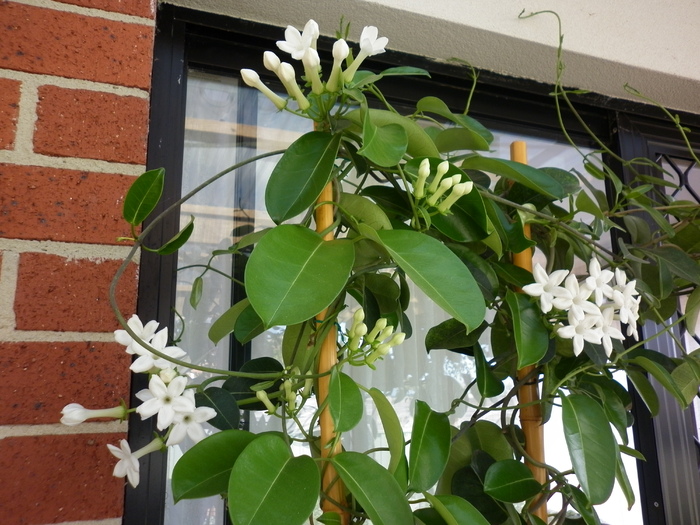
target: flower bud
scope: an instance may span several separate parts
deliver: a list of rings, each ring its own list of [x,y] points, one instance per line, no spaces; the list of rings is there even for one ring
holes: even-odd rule
[[[438,211],[441,213],[445,213],[455,204],[458,199],[467,194],[470,193],[473,187],[473,182],[469,181],[457,184],[452,188],[452,192],[438,205]]]
[[[277,73],[281,62],[278,56],[274,52],[270,51],[265,51],[263,55],[263,63],[266,69],[275,73]]]
[[[370,343],[374,342],[380,332],[386,328],[387,324],[387,318],[379,318],[376,322],[374,327],[370,333],[365,337],[365,342]]]
[[[348,337],[354,337],[356,328],[362,323],[365,317],[364,309],[361,307],[354,312],[353,317],[353,322],[349,331],[348,332]]]
[[[312,92],[316,94],[321,94],[324,89],[319,75],[320,69],[320,59],[317,51],[312,48],[308,48],[305,52],[302,58],[302,62],[304,66],[305,73],[307,80],[311,82],[312,88]]]
[[[435,206],[440,197],[448,190],[452,187],[452,178],[447,178],[441,182],[438,188],[427,200],[428,205]]]
[[[266,391],[262,390],[256,392],[257,399],[263,403],[267,409],[269,414],[273,414],[276,412],[276,408],[270,401]]]
[[[359,349],[361,338],[366,334],[368,329],[365,323],[361,323],[355,328],[354,333],[350,340],[348,344],[348,348],[352,351],[356,351]]]
[[[425,195],[425,183],[430,173],[430,163],[428,158],[425,158],[420,164],[418,172],[418,177],[415,185],[414,186],[414,195],[416,199],[422,199]]]
[[[447,172],[449,169],[449,161],[444,161],[439,164],[437,168],[436,173],[428,189],[428,193],[434,193],[437,191],[442,178]]]
[[[254,70],[248,69],[241,69],[241,76],[245,84],[249,86],[257,89],[273,102],[274,105],[280,110],[286,106],[286,101],[275,93],[262,82],[258,74]]]
[[[297,101],[299,108],[303,111],[309,108],[310,104],[297,84],[294,69],[292,65],[283,61],[278,68],[278,75],[289,95]]]
[[[343,61],[346,59],[349,54],[349,47],[346,41],[342,39],[338,39],[333,46],[333,54],[334,60],[330,76],[327,82],[326,87],[328,91],[333,92],[339,91],[342,86],[341,83],[342,72],[341,70]]]
[[[61,412],[62,416],[60,422],[65,425],[70,426],[74,426],[84,422],[88,419],[99,418],[108,418],[124,420],[127,415],[126,407],[122,405],[106,409],[86,409],[81,405],[77,403],[70,403],[64,407]]]

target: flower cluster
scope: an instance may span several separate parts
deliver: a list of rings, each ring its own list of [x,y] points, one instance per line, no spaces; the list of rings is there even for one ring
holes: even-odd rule
[[[429,185],[427,183],[431,168],[430,161],[427,157],[421,161],[418,172],[418,176],[414,185],[414,196],[418,202],[424,202],[427,207],[436,207],[439,213],[445,214],[457,201],[461,197],[471,192],[473,188],[473,182],[469,181],[461,182],[461,174],[456,174],[449,177],[445,177],[449,169],[450,165],[448,161],[444,161],[439,164],[433,177]],[[449,194],[446,193],[451,190]]]
[[[386,318],[379,318],[370,332],[364,321],[365,315],[363,308],[358,308],[353,315],[353,323],[347,333],[348,340],[347,347],[349,355],[349,362],[354,365],[360,365],[365,364],[374,369],[374,362],[388,354],[394,346],[400,345],[405,340],[405,332],[394,332],[394,327],[388,324]]]
[[[641,297],[635,287],[636,281],[628,281],[625,272],[618,268],[614,272],[601,268],[599,261],[593,256],[588,266],[589,276],[581,282],[567,270],[557,270],[548,275],[539,263],[535,265],[533,272],[536,282],[523,287],[523,291],[533,297],[538,297],[542,313],[548,313],[555,309],[566,313],[567,324],[563,324],[557,328],[556,334],[563,338],[573,340],[574,353],[579,356],[586,341],[593,344],[602,344],[607,356],[610,357],[613,347],[612,339],[623,340],[625,337],[617,326],[618,321],[627,325],[626,335],[638,339],[637,324]]]
[[[158,323],[152,320],[145,325],[135,314],[127,323],[132,335],[126,330],[115,330],[115,340],[126,347],[126,352],[137,356],[129,368],[135,373],[149,373],[149,387],[138,392],[135,396],[143,403],[134,410],[144,419],[157,416],[157,428],[161,431],[168,430],[163,436],[158,436],[146,446],[132,453],[127,440],[121,440],[119,447],[108,445],[110,452],[119,459],[112,474],[117,477],[126,477],[131,485],[135,487],[139,484],[139,458],[164,447],[179,444],[188,436],[195,442],[202,440],[205,434],[201,424],[216,416],[215,410],[209,407],[197,407],[195,403],[194,390],[188,387],[188,378],[172,365],[171,361],[152,352],[146,346],[150,347],[169,358],[179,360],[186,357],[186,352],[175,346],[166,346],[168,338],[167,328],[157,331]],[[108,409],[89,410],[76,403],[70,403],[62,411],[61,423],[68,425],[76,425],[92,418],[112,418],[124,420],[134,409],[128,410],[123,402],[120,406]]]
[[[350,48],[344,39],[337,40],[332,47],[333,63],[330,75],[325,83],[321,80],[321,71],[320,58],[315,45],[320,34],[318,24],[313,20],[309,20],[301,33],[292,26],[288,26],[285,32],[285,40],[278,41],[277,45],[280,50],[290,55],[292,59],[302,61],[306,81],[314,95],[339,92],[346,83],[351,83],[359,67],[367,57],[383,53],[388,42],[387,37],[379,37],[377,28],[369,25],[363,29],[360,39],[360,51],[344,71],[343,66],[350,55]],[[290,98],[294,99],[301,111],[306,111],[312,105],[296,81],[294,66],[287,62],[283,62],[273,51],[265,51],[263,58],[264,66],[278,77]],[[249,86],[259,90],[274,103],[277,108],[281,110],[287,107],[288,101],[271,91],[262,81],[256,71],[249,69],[241,69],[241,75],[244,82]]]

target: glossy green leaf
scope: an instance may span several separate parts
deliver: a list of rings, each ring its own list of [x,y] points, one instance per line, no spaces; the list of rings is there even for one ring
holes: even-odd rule
[[[254,387],[264,381],[271,381],[271,379],[257,379],[249,377],[234,376],[226,380],[221,387],[230,392],[238,402],[239,401],[255,399]],[[275,359],[270,357],[260,357],[248,361],[243,364],[239,371],[252,374],[277,374],[282,375],[283,367],[281,363]],[[265,410],[266,408],[264,404],[256,400],[252,403],[246,402],[239,405],[241,409],[250,410]],[[265,389],[269,393],[279,392],[279,386],[282,380],[277,380],[269,387]]]
[[[545,172],[518,162],[507,160],[485,157],[479,155],[475,155],[465,159],[462,163],[462,169],[473,169],[492,173],[520,183],[540,193],[556,200],[566,197],[566,193],[560,182]]]
[[[172,486],[173,498],[176,503],[183,499],[195,499],[223,494],[227,492],[231,469],[244,448],[258,436],[243,430],[226,430],[209,436],[186,451],[174,466],[172,476]]]
[[[155,208],[162,194],[164,183],[165,170],[162,168],[145,172],[136,179],[129,189],[125,197],[124,201],[122,214],[124,219],[133,226],[137,226],[145,220]]]
[[[360,389],[352,378],[346,374],[337,370],[337,368],[333,368],[330,379],[328,399],[330,411],[336,432],[347,432],[356,426],[361,420],[363,413],[364,405]]]
[[[287,326],[284,332],[282,344],[282,351],[284,364],[291,368],[298,367],[302,374],[310,370],[313,364],[317,351],[318,339],[323,340],[324,338],[315,334],[312,322],[304,322],[293,325]]]
[[[325,525],[342,525],[342,520],[340,514],[336,512],[326,512],[317,518],[317,521]]]
[[[593,504],[600,504],[607,500],[611,493],[614,486],[617,444],[604,411],[598,403],[586,395],[574,394],[562,398],[562,417],[566,442],[573,468],[584,491]]]
[[[689,405],[696,397],[700,388],[700,363],[691,357],[686,357],[684,361],[672,372],[672,379],[677,385],[684,399],[685,404]]]
[[[436,494],[451,494],[452,478],[457,471],[469,465],[471,461],[472,453],[472,449],[466,432],[461,432],[455,427],[451,427],[451,446],[447,464],[439,481],[436,490]]]
[[[635,503],[635,497],[634,490],[627,474],[620,452],[618,447],[617,453],[616,472],[615,476],[618,484],[622,491],[626,499],[629,511]]]
[[[489,525],[489,521],[470,503],[466,500],[460,497],[453,495],[440,495],[434,496],[426,492],[425,496],[434,509],[439,515],[442,521],[431,521],[429,525],[436,525],[441,524],[449,525],[453,523],[457,525]],[[422,515],[417,514],[418,518]]]
[[[517,503],[528,499],[534,496],[540,491],[541,487],[540,483],[534,478],[529,468],[524,464],[513,459],[506,459],[495,463],[488,469],[484,481],[484,491],[489,495],[498,500],[511,503]]]
[[[194,216],[191,216],[190,220],[187,225],[156,251],[160,255],[168,255],[174,253],[188,241],[194,230]]]
[[[242,310],[235,322],[234,335],[241,344],[246,344],[265,331],[265,327],[261,319],[250,303],[247,307]]]
[[[488,144],[481,135],[469,129],[456,127],[452,127],[441,130],[434,138],[435,146],[442,152],[449,152],[463,150],[477,150],[488,151]]]
[[[380,73],[376,74],[369,71],[365,71],[361,70],[356,73],[353,79],[352,87],[355,88],[376,82],[387,76],[431,76],[426,70],[410,66],[399,66],[386,69]]]
[[[375,388],[371,388],[368,393],[374,402],[381,420],[390,454],[390,461],[388,467],[390,473],[395,473],[405,455],[405,444],[404,433],[399,419],[391,403],[381,391]]]
[[[404,128],[408,141],[406,152],[413,157],[427,156],[428,157],[439,157],[440,153],[427,133],[418,123],[411,119],[391,111],[378,109],[369,109],[368,114],[371,122],[376,126],[385,126],[391,124],[399,125]],[[358,126],[362,124],[361,110],[357,109],[346,113],[344,117],[353,123]]]
[[[429,352],[434,349],[461,350],[472,347],[477,344],[481,335],[489,325],[484,322],[476,329],[468,333],[466,328],[463,323],[455,319],[448,319],[429,329],[425,341],[426,350]]]
[[[684,395],[674,380],[670,372],[660,364],[645,357],[635,357],[629,361],[640,366],[647,372],[653,376],[669,393],[675,397],[682,407],[686,408],[686,400]]]
[[[249,302],[248,299],[243,299],[228,309],[213,323],[209,330],[208,335],[209,338],[215,345],[225,337],[234,331],[236,321],[243,310],[249,306]]]
[[[392,475],[374,460],[363,454],[355,452],[343,452],[334,456],[331,461],[335,467],[340,477],[355,498],[372,521],[373,525],[405,525],[413,522],[411,510],[402,490]]]
[[[470,141],[474,143],[474,146],[466,149],[472,149],[489,150],[489,145],[493,140],[493,136],[491,132],[480,123],[474,119],[464,114],[456,114],[451,111],[444,101],[434,96],[430,96],[420,99],[416,105],[418,111],[426,113],[434,113],[456,124],[462,129],[469,131],[473,136]]]
[[[590,214],[599,219],[604,220],[607,218],[597,203],[593,201],[589,195],[584,190],[578,193],[576,200],[576,209]]]
[[[485,313],[485,304],[478,285],[464,264],[443,244],[433,238],[421,233],[409,230],[384,230],[376,232],[381,242],[408,277],[441,308],[465,325],[469,331],[479,326],[484,319]]]
[[[275,523],[287,523],[291,525],[300,525],[306,521],[316,505],[320,488],[320,472],[314,460],[308,456],[293,457],[288,445],[277,435],[262,435],[249,444],[239,456],[232,469],[228,489],[228,509],[233,525],[269,525]]]
[[[448,248],[454,252],[467,267],[477,282],[487,303],[493,300],[496,296],[499,285],[499,281],[492,263],[488,261],[464,245],[451,243],[447,244]]]
[[[697,287],[690,295],[687,300],[685,311],[686,318],[685,319],[685,325],[688,332],[691,336],[700,335],[700,333],[696,333],[696,329],[700,326],[700,287]]]
[[[411,435],[411,443],[409,453],[409,489],[418,492],[426,491],[437,483],[447,463],[449,456],[451,441],[451,430],[448,418],[446,414],[433,411],[424,401],[416,400],[414,417]]]
[[[676,246],[668,244],[649,251],[655,256],[667,263],[672,273],[679,277],[700,286],[700,265],[687,254]]]
[[[189,303],[192,308],[196,309],[201,299],[203,291],[203,279],[201,276],[197,276],[192,283],[192,287],[189,298]]]
[[[508,290],[506,294],[506,301],[511,312],[513,321],[513,329],[518,357],[518,369],[538,363],[546,354],[549,344],[549,333],[542,321],[541,314],[537,306],[527,296]]]
[[[617,431],[625,445],[628,443],[627,420],[628,413],[622,401],[618,395],[610,389],[603,387],[599,385],[595,385],[598,392],[602,400],[604,410],[608,419]]]
[[[487,398],[500,395],[504,389],[504,384],[495,375],[487,362],[480,345],[476,344],[473,348],[477,379],[477,387],[482,397]]]
[[[647,407],[652,417],[654,417],[658,414],[659,408],[659,400],[655,390],[647,378],[643,373],[636,370],[627,369],[626,372],[628,377]]]
[[[585,494],[581,490],[574,486],[570,485],[565,485],[562,490],[570,501],[572,506],[579,514],[583,519],[586,525],[602,525],[595,509]]]
[[[522,251],[527,248],[531,247],[534,243],[524,235],[522,225],[520,221],[511,221],[503,210],[494,202],[487,200],[484,203],[487,214],[506,250],[517,253]]]
[[[352,242],[345,240],[325,241],[316,233],[302,226],[282,225],[270,231],[262,238],[253,251],[246,266],[245,273],[246,288],[250,302],[266,326],[295,324],[309,319],[323,310],[337,297],[347,282],[354,259],[354,251]]]
[[[265,191],[265,204],[271,218],[279,224],[303,212],[313,205],[323,189],[331,179],[340,141],[342,135],[313,131],[305,134],[290,145],[273,170]]]
[[[485,452],[495,460],[499,461],[513,458],[513,450],[505,436],[503,429],[499,426],[489,421],[483,420],[479,420],[469,428],[468,433],[469,440],[473,450],[481,450]]]
[[[196,406],[205,406],[213,408],[217,412],[216,416],[208,421],[209,424],[220,430],[239,429],[240,413],[235,397],[228,391],[219,387],[210,387],[203,391],[195,393],[195,398]]]
[[[408,145],[408,137],[405,128],[398,124],[392,123],[380,126],[375,125],[370,119],[365,118],[363,124],[363,145],[358,151],[359,154],[365,157],[373,163],[381,167],[391,167],[397,165],[402,159],[406,152]]]
[[[366,224],[376,230],[385,229],[392,229],[391,222],[382,208],[364,196],[350,193],[341,193],[340,200],[340,207],[342,212],[350,214],[354,220]]]
[[[505,504],[496,500],[484,492],[482,479],[476,472],[472,465],[455,472],[452,479],[452,494],[468,501],[491,523],[503,523],[508,517]]]
[[[381,273],[377,274],[373,274],[369,273],[364,276],[365,287],[369,290],[377,301],[379,308],[380,314],[394,313],[399,307],[400,287],[389,275]]]

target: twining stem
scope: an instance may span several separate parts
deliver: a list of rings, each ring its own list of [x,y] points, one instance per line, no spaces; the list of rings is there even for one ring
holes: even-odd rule
[[[544,435],[542,421],[541,406],[538,402],[539,398],[538,386],[536,378],[535,366],[531,365],[518,370],[517,375],[518,380],[524,382],[518,391],[519,404],[524,405],[520,411],[521,426],[525,435],[525,449],[528,455],[536,462],[540,464],[544,464]],[[514,265],[532,272],[533,268],[532,261],[532,248],[527,248],[521,252],[513,254],[512,259]],[[527,160],[526,144],[521,141],[511,143],[511,160],[525,164]],[[536,480],[543,486],[546,482],[546,470],[526,460],[526,462]],[[534,514],[546,522],[547,516],[546,505],[538,505],[533,510]],[[529,223],[524,223],[523,228],[525,237],[529,238],[531,234]]]

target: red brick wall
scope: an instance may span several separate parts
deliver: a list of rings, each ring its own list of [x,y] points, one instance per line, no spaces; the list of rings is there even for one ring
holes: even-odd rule
[[[153,0],[21,0],[0,2],[0,284],[0,523],[4,525],[79,522],[115,525],[122,523],[124,480],[110,476],[115,461],[104,445],[125,437],[126,423],[96,422],[70,428],[59,424],[61,407],[76,401],[91,409],[114,406],[129,394],[128,356],[112,337],[117,325],[106,298],[108,285],[126,250],[116,239],[129,233],[120,218],[123,195],[135,176],[144,171],[154,24]],[[117,295],[126,316],[134,312],[138,271],[135,264],[126,271]]]

